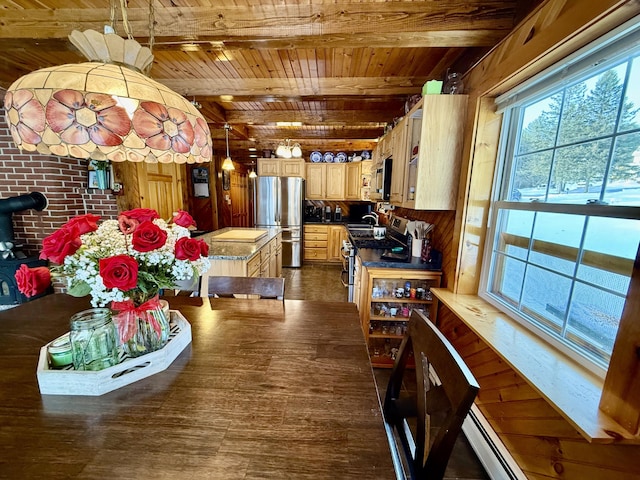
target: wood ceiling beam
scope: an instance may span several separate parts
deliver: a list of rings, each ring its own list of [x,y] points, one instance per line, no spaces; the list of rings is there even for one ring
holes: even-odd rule
[[[446,47],[454,45],[462,47],[489,46],[507,34],[513,26],[517,1],[468,1],[464,2],[412,2],[354,3],[299,5],[271,5],[196,7],[156,7],[154,37],[159,48],[184,47],[185,42],[202,42],[212,48],[278,48],[359,47],[383,46],[394,47]],[[13,39],[64,39],[73,30],[95,29],[100,31],[109,20],[109,8],[60,8],[19,10],[5,9],[0,11],[0,40],[10,45]],[[149,35],[149,12],[147,8],[127,8],[127,14],[132,31],[138,40]]]
[[[384,127],[372,128],[351,128],[347,127],[341,128],[329,128],[325,129],[317,128],[305,130],[298,127],[276,127],[248,126],[248,130],[250,134],[250,138],[282,140],[287,138],[299,142],[303,142],[307,140],[317,140],[321,139],[334,140],[344,140],[351,139],[368,140],[370,141],[376,139],[384,133]]]
[[[412,95],[420,92],[423,84],[429,78],[421,77],[332,77],[299,79],[289,78],[206,78],[192,79],[160,78],[154,77],[155,80],[188,97],[193,96],[228,95],[237,96],[291,95],[295,96],[324,95],[354,96],[361,95]]]
[[[319,112],[297,111],[292,110],[264,111],[247,111],[231,110],[226,113],[228,121],[233,122],[247,124],[261,124],[266,125],[284,121],[299,122],[308,125],[326,124],[339,125],[349,125],[354,123],[363,124],[370,124],[367,126],[381,126],[378,124],[385,124],[392,120],[396,112],[391,110],[327,110]]]

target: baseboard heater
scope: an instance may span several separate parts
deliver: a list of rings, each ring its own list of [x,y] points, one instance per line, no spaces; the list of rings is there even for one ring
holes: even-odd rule
[[[474,404],[463,424],[462,429],[469,442],[489,476],[493,480],[527,480],[526,476],[519,467],[505,446],[499,438],[477,406]]]

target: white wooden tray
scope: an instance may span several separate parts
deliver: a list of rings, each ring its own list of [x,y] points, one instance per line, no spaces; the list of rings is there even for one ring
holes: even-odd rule
[[[179,311],[170,310],[170,333],[168,343],[160,350],[138,357],[130,357],[124,353],[120,353],[120,364],[98,371],[75,371],[72,366],[62,369],[50,369],[47,354],[47,345],[41,347],[37,369],[37,376],[41,394],[54,395],[74,395],[99,396],[165,370],[177,357],[192,340],[190,324]]]

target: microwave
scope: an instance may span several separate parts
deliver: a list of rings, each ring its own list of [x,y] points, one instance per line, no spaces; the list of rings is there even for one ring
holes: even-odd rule
[[[373,173],[375,178],[373,180],[374,192],[372,192],[371,197],[372,198],[384,201],[388,201],[390,198],[391,183],[392,167],[392,157],[390,156],[385,159],[379,164],[376,167]]]

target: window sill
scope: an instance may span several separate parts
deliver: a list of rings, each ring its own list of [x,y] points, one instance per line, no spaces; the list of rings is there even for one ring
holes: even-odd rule
[[[604,381],[532,333],[492,305],[475,295],[465,295],[455,294],[445,289],[439,288],[431,290],[438,299],[525,380],[588,441],[594,443],[617,443],[640,444],[640,437],[634,436],[598,408]]]

